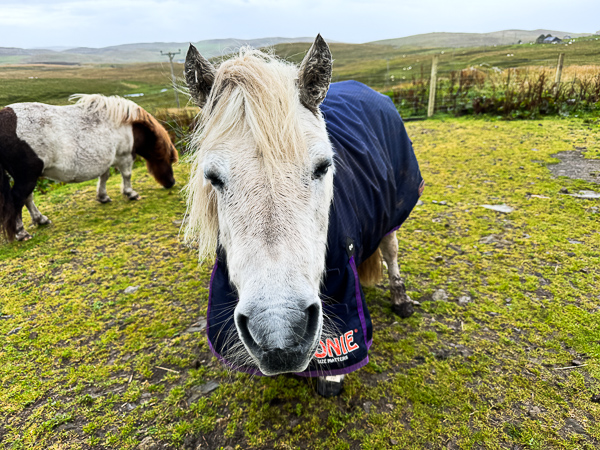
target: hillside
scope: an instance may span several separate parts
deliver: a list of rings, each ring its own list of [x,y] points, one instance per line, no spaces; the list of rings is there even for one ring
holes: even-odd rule
[[[181,55],[177,58],[183,58],[190,42],[172,43],[156,42],[158,43],[137,43],[99,48],[79,47],[63,50],[10,48],[0,47],[0,64],[71,63],[83,64],[88,63],[125,63],[162,62],[167,58],[159,52],[176,52],[181,49]],[[290,42],[312,42],[314,37],[285,38],[279,37],[264,38],[247,40],[241,39],[219,39],[194,42],[195,46],[207,57],[213,57],[228,53],[243,46],[248,45],[255,47],[261,47]]]
[[[546,35],[550,34],[562,38],[565,36],[571,36],[572,38],[588,36],[593,33],[574,33],[552,30],[538,29],[536,30],[505,30],[487,33],[457,33],[439,32],[415,35],[401,38],[382,40],[370,42],[371,44],[382,45],[389,45],[394,47],[421,48],[445,48],[468,47],[490,46],[497,45],[513,45],[513,44],[534,42],[538,36],[542,34]]]

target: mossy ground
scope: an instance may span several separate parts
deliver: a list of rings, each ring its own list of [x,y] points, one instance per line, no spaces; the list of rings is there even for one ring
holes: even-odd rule
[[[592,395],[600,393],[600,266],[598,202],[562,195],[560,189],[594,189],[594,183],[552,177],[545,165],[556,161],[549,155],[581,145],[597,153],[599,126],[573,119],[513,123],[455,118],[407,124],[427,185],[422,201],[399,233],[401,269],[412,297],[422,302],[415,315],[404,321],[391,314],[387,284],[366,290],[374,323],[374,342],[369,366],[348,376],[342,396],[327,400],[316,395],[310,382],[289,377],[263,378],[227,372],[210,354],[204,334],[185,331],[206,312],[209,266],[198,266],[194,252],[179,244],[178,232],[185,205],[177,189],[163,190],[140,165],[134,172],[134,186],[143,199],[131,203],[118,194],[119,176],[109,180],[110,205],[94,202],[94,182],[63,186],[37,198],[38,206],[54,223],[46,228],[29,227],[33,241],[0,245],[0,449],[136,448],[145,437],[144,448],[247,448],[315,449],[452,448],[596,448],[600,442],[600,404],[591,402]],[[508,215],[488,210],[478,205],[505,203],[516,210]],[[201,396],[194,388],[211,380],[221,384],[215,391]],[[180,188],[186,180],[188,167],[181,163],[176,170]],[[450,301],[430,301],[437,288],[448,292]],[[462,307],[455,299],[468,294],[473,301]],[[563,370],[576,358],[586,365]],[[123,293],[128,286],[140,286],[134,294]]]

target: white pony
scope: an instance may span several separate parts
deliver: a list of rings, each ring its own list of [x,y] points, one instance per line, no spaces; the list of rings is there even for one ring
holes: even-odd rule
[[[131,174],[136,155],[142,156],[147,162],[148,169],[160,184],[167,188],[174,186],[172,164],[178,160],[178,154],[163,126],[152,116],[133,102],[117,96],[88,95],[76,94],[69,99],[78,101],[74,105],[56,106],[39,103],[18,103],[9,105],[0,111],[0,229],[8,239],[26,240],[32,238],[23,227],[21,212],[23,205],[27,206],[34,223],[40,225],[51,223],[47,217],[41,214],[33,202],[33,191],[40,176],[61,182],[74,183],[99,178],[96,199],[103,204],[111,200],[106,191],[106,182],[110,174],[110,167],[116,167],[122,175],[122,193],[131,200],[138,200],[140,195],[131,187]],[[7,174],[13,178],[14,183],[11,189]]]
[[[399,275],[397,256],[398,245],[395,233],[373,236],[374,247],[364,247],[358,242],[344,240],[340,280],[347,284],[352,308],[358,309],[356,326],[336,337],[322,338],[325,306],[320,296],[326,270],[339,269],[326,266],[326,255],[339,250],[327,248],[345,236],[328,235],[334,195],[342,201],[349,192],[336,192],[342,185],[333,183],[339,168],[333,169],[344,157],[332,143],[320,106],[328,92],[332,69],[332,59],[328,46],[319,34],[299,68],[255,49],[243,49],[239,56],[225,61],[216,69],[190,45],[185,66],[185,76],[192,98],[202,109],[200,127],[191,139],[195,154],[188,188],[188,222],[184,237],[199,248],[200,260],[212,256],[217,248],[217,263],[213,272],[209,305],[209,342],[215,354],[227,363],[266,375],[307,371],[315,361],[327,363],[303,375],[346,373],[366,364],[371,335],[354,265],[362,263],[362,281],[371,282],[381,277],[381,254],[376,250],[379,244],[389,268],[393,304],[402,316],[411,315],[412,308]],[[384,102],[381,119],[402,127],[389,133],[405,130],[396,110],[387,99],[359,83],[346,86],[358,89],[377,103]],[[351,362],[356,355],[357,363],[338,369],[324,369]],[[403,203],[388,193],[392,208]],[[415,190],[414,199],[405,202],[409,211],[418,198]],[[418,187],[421,181],[419,173],[414,178]],[[416,163],[407,137],[408,151]]]

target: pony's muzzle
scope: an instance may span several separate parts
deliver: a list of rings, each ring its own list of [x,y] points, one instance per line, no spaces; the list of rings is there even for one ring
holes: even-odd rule
[[[287,318],[280,312],[265,311],[255,315],[248,315],[235,311],[235,321],[239,336],[248,351],[258,365],[262,373],[266,375],[274,375],[283,373],[298,372],[305,370],[314,354],[321,330],[322,320],[320,303],[314,303],[303,311],[295,311]]]

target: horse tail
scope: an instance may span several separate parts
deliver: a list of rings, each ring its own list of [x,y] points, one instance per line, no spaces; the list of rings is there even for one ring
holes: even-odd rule
[[[358,268],[358,272],[360,283],[366,286],[372,286],[383,279],[383,267],[381,250],[378,248],[369,258],[361,263]]]
[[[16,229],[17,217],[17,210],[15,207],[12,195],[9,175],[0,162],[0,233],[4,235],[9,242],[15,239],[17,231]]]

